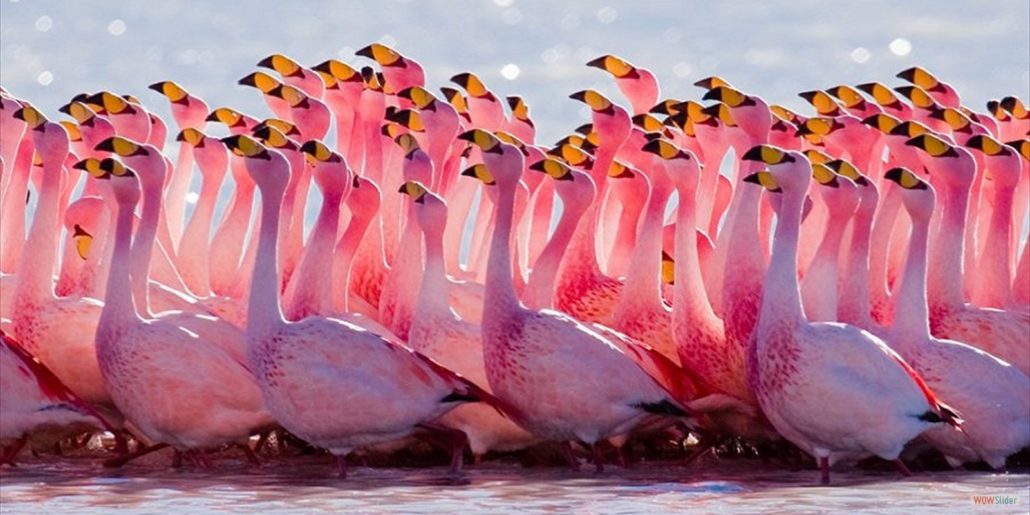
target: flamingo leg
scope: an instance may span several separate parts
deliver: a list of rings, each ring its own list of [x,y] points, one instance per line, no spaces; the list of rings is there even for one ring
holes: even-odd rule
[[[462,469],[465,449],[468,445],[468,439],[465,433],[459,430],[446,427],[434,424],[419,424],[419,428],[423,429],[426,433],[422,436],[430,443],[438,446],[451,453],[450,472],[454,474],[460,473]]]
[[[250,465],[255,466],[260,466],[261,464],[259,459],[254,450],[253,450],[246,444],[238,444],[241,449],[243,450]]]
[[[911,477],[913,474],[903,461],[900,458],[893,460],[893,461],[898,471],[905,477]]]
[[[15,467],[14,459],[27,442],[27,436],[22,436],[0,454],[0,464],[8,464]]]
[[[599,444],[595,442],[592,446],[593,460],[596,472],[599,473],[603,472],[604,468],[603,461],[604,463],[603,454]]]
[[[567,442],[562,442],[561,446],[562,452],[570,468],[574,471],[580,471],[580,465],[573,452],[572,447],[570,442],[566,441]]]
[[[125,454],[117,457],[108,459],[103,462],[103,466],[106,468],[117,468],[123,466],[128,462],[135,459],[151,453],[168,447],[168,444],[161,443],[146,447],[145,447],[134,452]]]
[[[340,479],[347,479],[347,464],[345,455],[337,455],[335,458],[338,471],[338,475]]]
[[[821,477],[820,481],[822,485],[830,485],[830,468],[829,464],[828,457],[819,457],[819,464]]]

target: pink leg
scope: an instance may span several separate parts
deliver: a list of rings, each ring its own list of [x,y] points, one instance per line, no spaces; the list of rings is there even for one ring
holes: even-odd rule
[[[600,447],[599,443],[594,443],[592,446],[593,459],[595,467],[595,471],[599,473],[603,472],[604,468],[603,463],[603,454]]]
[[[347,464],[345,455],[339,455],[335,457],[338,471],[338,475],[340,479],[347,479]]]
[[[464,451],[468,444],[468,439],[465,433],[459,430],[449,428],[433,424],[420,424],[419,428],[424,430],[425,434],[421,435],[432,444],[440,446],[451,453],[450,473],[461,473],[463,463]]]
[[[819,463],[821,475],[821,485],[830,485],[830,468],[829,464],[828,457],[819,457]]]
[[[261,451],[261,450],[267,442],[271,431],[265,431],[260,434],[259,439],[256,444],[253,450],[256,453]]]
[[[574,471],[580,471],[580,465],[573,452],[572,449],[571,443],[566,441],[567,442],[562,442],[561,447],[565,458],[570,468]]]
[[[134,452],[106,460],[103,462],[103,466],[107,468],[117,468],[123,466],[128,462],[135,459],[151,453],[168,447],[168,444],[160,443],[152,446],[145,447]]]
[[[239,446],[244,452],[249,463],[253,466],[260,466],[261,464],[259,459],[254,450],[253,450],[246,444],[239,444]]]
[[[27,442],[27,436],[23,436],[17,440],[7,449],[0,454],[0,464],[8,464],[15,467],[14,459],[22,449]]]
[[[900,458],[893,460],[893,461],[898,471],[905,477],[910,477],[914,474],[911,471]]]

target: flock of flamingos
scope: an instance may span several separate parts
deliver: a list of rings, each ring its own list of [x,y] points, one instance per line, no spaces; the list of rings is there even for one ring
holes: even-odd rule
[[[276,53],[238,83],[258,89],[274,117],[261,120],[227,107],[213,108],[174,81],[149,86],[169,101],[177,130],[175,153],[164,149],[170,127],[135,98],[107,91],[78,95],[60,110],[72,120],[55,121],[4,89],[0,111],[2,178],[0,422],[4,462],[12,465],[27,443],[79,442],[98,431],[116,434],[111,467],[160,448],[173,447],[175,463],[210,464],[209,451],[240,446],[255,460],[252,437],[282,430],[335,456],[342,477],[352,451],[400,449],[419,438],[446,449],[457,472],[467,449],[475,456],[558,442],[573,466],[585,448],[601,470],[605,447],[655,435],[697,435],[703,445],[733,437],[749,443],[790,443],[817,460],[825,484],[833,463],[877,456],[909,472],[898,456],[917,437],[955,467],[981,461],[996,469],[1030,444],[1030,255],[1021,236],[1030,205],[1030,113],[1016,96],[989,102],[985,113],[963,105],[955,89],[918,66],[897,74],[909,84],[892,88],[878,82],[803,92],[816,114],[799,114],[738,90],[717,76],[698,81],[704,101],[661,99],[654,74],[609,54],[587,63],[612,75],[631,108],[590,89],[570,95],[591,108],[592,121],[552,146],[537,141],[529,106],[519,97],[498,98],[475,74],[461,72],[435,94],[418,62],[376,43],[357,52],[378,64],[357,69],[334,59],[310,68]],[[304,215],[312,184],[323,199],[305,239]],[[227,190],[232,196],[218,221],[215,207]],[[197,168],[200,194],[186,200]],[[732,150],[732,171],[718,173]],[[27,194],[37,201],[27,221]],[[324,141],[333,126],[335,147]]]

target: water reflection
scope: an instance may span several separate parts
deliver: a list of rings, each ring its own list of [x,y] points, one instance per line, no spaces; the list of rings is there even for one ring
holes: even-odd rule
[[[167,455],[119,470],[104,470],[93,458],[39,458],[0,472],[0,502],[4,513],[85,511],[103,512],[116,508],[150,512],[189,511],[244,511],[281,512],[326,510],[353,513],[392,511],[502,513],[516,509],[532,513],[544,512],[617,513],[727,510],[758,513],[789,511],[795,513],[846,510],[907,513],[937,509],[964,512],[975,511],[972,495],[1014,495],[1026,504],[1030,495],[1030,477],[1025,470],[1001,474],[981,472],[933,472],[902,480],[896,473],[854,470],[834,472],[835,488],[814,487],[814,470],[786,470],[779,466],[744,460],[724,462],[712,461],[687,467],[671,462],[643,464],[627,469],[614,468],[598,475],[591,471],[573,472],[563,468],[524,468],[518,465],[493,462],[467,471],[463,480],[450,479],[443,468],[413,469],[355,467],[347,482],[331,478],[332,467],[326,456],[267,460],[260,468],[250,468],[241,458],[219,459],[215,471],[169,470]],[[1024,503],[1008,507],[983,507],[992,513],[1025,512]]]

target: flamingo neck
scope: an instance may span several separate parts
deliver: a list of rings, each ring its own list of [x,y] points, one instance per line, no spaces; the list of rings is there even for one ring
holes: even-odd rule
[[[533,309],[553,308],[553,292],[560,263],[567,250],[575,232],[583,217],[584,209],[580,208],[571,208],[567,203],[554,232],[532,267],[527,285],[523,296],[527,306]]]
[[[350,275],[356,252],[372,221],[372,217],[357,209],[351,209],[351,218],[347,228],[337,243],[335,251],[336,257],[333,262],[332,287],[332,300],[335,312],[349,312],[348,290],[347,286],[350,282]]]
[[[133,301],[130,264],[131,242],[133,238],[133,227],[135,219],[133,206],[118,204],[114,236],[111,240],[110,265],[106,283],[106,292],[104,296],[104,305],[97,328],[107,331],[117,331],[140,319]],[[98,338],[98,342],[109,340],[106,338]]]
[[[421,285],[416,306],[416,312],[420,317],[427,315],[431,317],[447,314],[450,310],[448,299],[448,284],[445,269],[442,231],[435,228],[427,231],[423,231],[425,248],[425,269],[423,273]]]
[[[762,300],[759,326],[796,326],[806,321],[802,308],[797,275],[797,265],[798,245],[801,214],[804,197],[804,189],[797,191],[790,190],[784,192],[781,204],[780,215],[775,232],[771,257],[766,276]]]
[[[930,338],[927,297],[927,248],[929,219],[913,219],[906,263],[895,300],[896,307],[892,330],[896,336],[891,343],[900,352],[905,353],[902,349],[926,340]]]
[[[863,200],[852,222],[852,234],[847,256],[846,268],[841,291],[839,295],[838,318],[841,322],[850,323],[868,329],[873,326],[870,296],[870,239],[872,218],[875,212],[876,202],[873,198]]]
[[[700,259],[697,248],[696,221],[696,199],[697,191],[693,189],[680,189],[675,234],[675,246],[676,250],[674,274],[675,278],[673,311],[688,314],[688,320],[696,320],[700,317],[717,318],[709,302],[700,268]]]
[[[162,202],[160,185],[155,184],[143,186],[141,218],[132,246],[132,254],[130,267],[132,278],[132,290],[139,312],[144,316],[150,316],[149,299],[149,274],[153,253],[155,236],[159,220]]]
[[[194,151],[188,143],[182,142],[180,146],[171,181],[168,188],[168,193],[165,200],[165,211],[173,237],[180,246],[183,227],[183,221],[185,214],[185,198],[192,175],[194,160]]]
[[[510,240],[515,197],[515,185],[506,185],[498,184],[498,194],[494,204],[495,227],[491,242],[485,285],[483,323],[484,327],[493,326],[502,328],[506,326],[505,322],[511,318],[520,308],[514,287],[512,275]]]
[[[202,174],[202,180],[198,202],[190,219],[186,226],[181,239],[179,252],[180,260],[190,260],[197,264],[193,267],[201,273],[202,280],[198,280],[191,288],[199,297],[206,297],[211,294],[209,277],[206,272],[208,265],[207,257],[209,252],[211,231],[211,223],[217,200],[217,195],[224,177],[221,171],[216,173]]]
[[[19,278],[15,298],[27,300],[40,300],[53,297],[52,280],[56,257],[55,250],[60,225],[59,214],[60,193],[63,176],[61,158],[60,162],[45,162],[42,171],[40,193],[29,234],[22,250],[18,274]],[[18,204],[24,199],[20,196],[11,204]]]
[[[932,253],[933,258],[928,277],[928,298],[931,305],[942,308],[953,308],[964,304],[961,278],[963,274],[964,234],[970,191],[968,186],[956,188],[953,184],[946,184],[942,187],[944,200],[939,229],[935,235]]]
[[[985,292],[985,304],[994,307],[1005,307],[1010,299],[1011,275],[1009,262],[1011,255],[1010,227],[1012,218],[1014,187],[995,187],[992,211],[984,246],[980,258],[980,262],[986,265],[984,270],[979,273],[979,288]]]
[[[638,238],[630,259],[630,265],[615,315],[617,319],[626,316],[632,317],[642,309],[657,310],[664,308],[661,293],[661,257],[665,210],[671,188],[662,180],[653,180],[651,189],[641,223]],[[654,173],[665,173],[662,169]]]
[[[841,242],[847,225],[846,221],[841,220],[842,216],[831,212],[828,217],[824,235],[805,277],[807,299],[811,304],[804,305],[808,319],[822,321],[831,321],[837,319],[838,277],[838,267]]]
[[[249,338],[267,335],[285,323],[279,301],[279,278],[276,253],[279,237],[279,214],[282,204],[284,188],[280,183],[261,187],[261,213],[258,245],[250,283],[246,332]]]
[[[301,260],[288,286],[285,302],[288,313],[301,313],[305,314],[326,313],[328,306],[329,284],[323,280],[319,280],[318,275],[333,268],[333,248],[340,216],[340,207],[343,191],[334,189],[323,191],[323,200],[320,211],[310,235]]]

